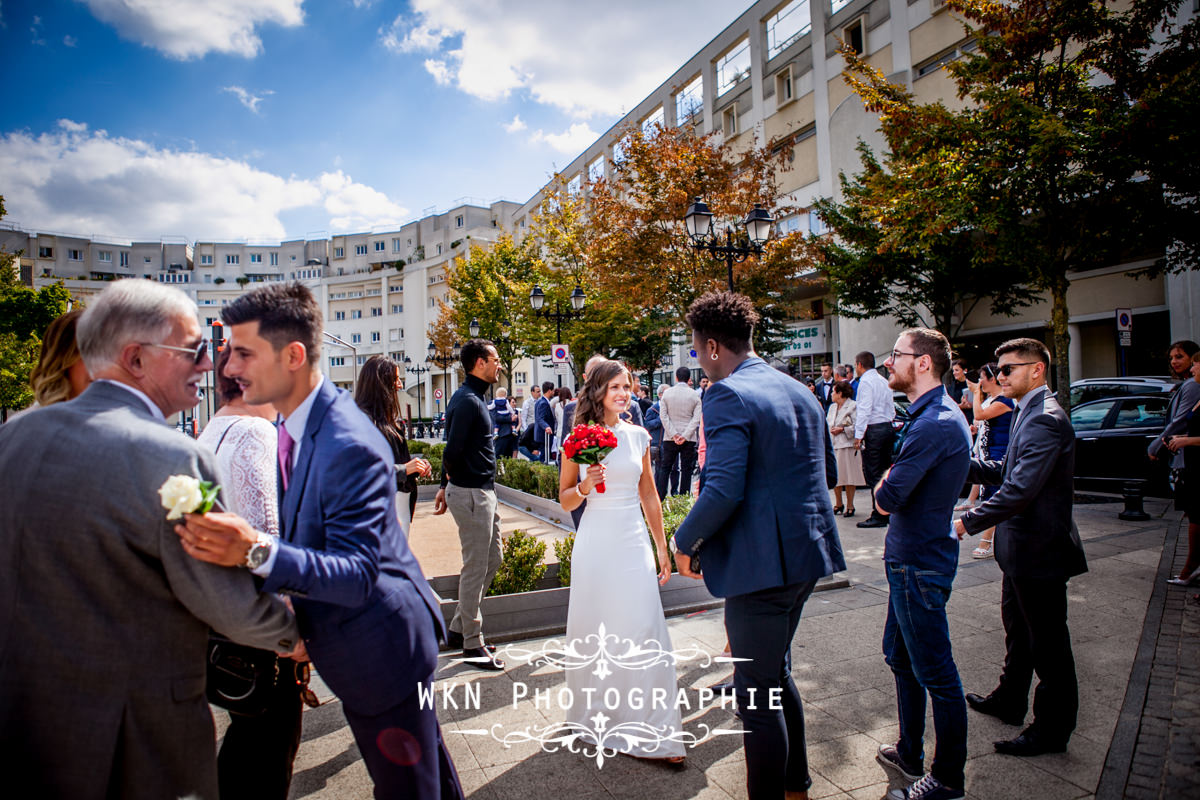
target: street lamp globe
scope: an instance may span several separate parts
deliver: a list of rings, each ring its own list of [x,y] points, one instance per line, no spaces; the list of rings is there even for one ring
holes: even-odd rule
[[[469,331],[472,338],[478,338],[480,331],[480,324],[477,318],[473,318],[469,325]]]
[[[747,215],[743,224],[752,243],[756,245],[762,245],[769,237],[774,220],[768,211],[762,207],[762,203],[755,203],[754,207]]]
[[[531,291],[529,298],[531,306],[534,311],[539,311],[542,309],[545,302],[545,295],[540,285],[535,285]]]
[[[583,310],[586,300],[586,296],[581,287],[578,284],[570,295],[570,301],[574,311],[579,312]]]
[[[459,342],[455,341],[452,348],[452,357],[456,360],[460,359],[461,355],[461,345]]]
[[[437,349],[434,343],[430,341],[427,349],[428,353],[428,357],[431,361],[437,352]]]
[[[704,201],[698,195],[692,204],[687,210],[685,217],[685,223],[688,235],[695,241],[699,241],[708,235],[711,230],[713,215]]]

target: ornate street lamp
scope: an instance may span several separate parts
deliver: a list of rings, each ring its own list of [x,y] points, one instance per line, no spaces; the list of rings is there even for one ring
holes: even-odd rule
[[[480,331],[480,324],[478,318],[473,318],[469,325],[469,332],[472,338],[478,338]]]
[[[431,368],[423,366],[420,364],[414,364],[409,356],[404,357],[405,368],[407,372],[416,375],[418,382],[418,417],[421,416],[422,393],[421,392],[423,379],[422,376],[431,371]]]
[[[563,322],[583,317],[586,300],[586,295],[581,287],[577,284],[569,297],[571,310],[563,310],[559,302],[555,300],[554,311],[545,308],[545,295],[539,284],[535,285],[529,295],[530,304],[536,316],[555,321],[556,329],[556,343],[562,343],[561,327]],[[561,386],[561,375],[558,380]]]
[[[769,237],[774,220],[761,203],[756,203],[742,222],[747,241],[735,242],[732,227],[726,227],[723,244],[721,235],[713,231],[713,214],[701,197],[696,198],[685,214],[684,223],[694,249],[706,251],[715,258],[724,258],[727,265],[729,291],[734,289],[733,264],[743,262],[751,255],[760,255],[763,251],[763,245]]]

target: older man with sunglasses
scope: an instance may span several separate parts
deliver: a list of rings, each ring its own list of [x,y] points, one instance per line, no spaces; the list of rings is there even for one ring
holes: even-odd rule
[[[967,692],[966,701],[976,711],[997,717],[1009,725],[1023,725],[1033,673],[1040,679],[1033,700],[1034,721],[1015,738],[994,742],[996,751],[1018,757],[1065,751],[1078,714],[1078,689],[1067,621],[1067,581],[1088,569],[1072,513],[1075,436],[1068,416],[1045,384],[1051,360],[1045,344],[1031,338],[1005,341],[997,350],[999,385],[1017,403],[1007,451],[1002,461],[972,460],[970,480],[1000,486],[993,496],[955,522],[954,529],[960,538],[996,526],[994,550],[1003,574],[1001,612],[1005,630],[1006,656],[998,687],[987,696]]]

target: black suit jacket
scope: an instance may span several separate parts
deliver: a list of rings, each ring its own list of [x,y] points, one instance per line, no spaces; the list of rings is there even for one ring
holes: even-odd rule
[[[999,490],[983,504],[962,517],[963,526],[972,534],[997,526],[994,545],[997,563],[1006,574],[1015,578],[1064,578],[1087,572],[1086,558],[1072,516],[1075,435],[1068,416],[1049,390],[1034,390],[1042,393],[1030,400],[1014,422],[1006,455],[1002,461],[972,460],[969,480],[975,483],[1000,484]]]

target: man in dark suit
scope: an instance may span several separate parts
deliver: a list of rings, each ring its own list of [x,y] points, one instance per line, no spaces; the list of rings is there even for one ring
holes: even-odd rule
[[[555,428],[555,417],[550,403],[550,399],[556,391],[556,385],[551,381],[545,381],[542,385],[542,397],[537,400],[534,411],[534,424],[536,428],[536,440],[540,454],[539,461],[548,462]]]
[[[816,394],[821,404],[823,410],[827,411],[832,402],[832,392],[835,382],[832,365],[827,363],[820,366],[821,376],[815,383]]]
[[[332,386],[317,369],[322,322],[319,306],[309,290],[301,284],[266,284],[236,300],[221,313],[231,332],[232,353],[225,373],[239,383],[248,404],[272,403],[281,413],[279,452],[281,493],[280,540],[273,540],[233,514],[189,515],[187,525],[177,528],[187,551],[196,558],[229,566],[245,565],[264,580],[261,591],[291,595],[306,647],[323,680],[338,697],[374,784],[376,797],[458,798],[463,795],[433,709],[420,707],[418,687],[430,690],[437,661],[438,639],[445,634],[438,604],[405,540],[394,509],[395,487],[390,446],[348,394]]]
[[[810,785],[800,696],[791,677],[790,647],[804,604],[820,578],[846,568],[826,486],[825,421],[815,396],[800,384],[769,366],[751,350],[752,332],[758,316],[749,298],[732,292],[708,293],[693,303],[687,315],[698,359],[713,382],[706,394],[703,407],[707,454],[699,498],[674,536],[678,572],[694,578],[703,577],[710,592],[725,599],[726,628],[733,657],[747,660],[736,662],[734,681],[739,710],[744,722],[749,798],[781,798],[787,793],[805,794]],[[773,708],[761,699],[773,694],[782,700]]]
[[[1072,514],[1075,435],[1068,416],[1045,385],[1051,361],[1046,346],[1034,339],[1023,338],[1006,341],[995,352],[998,358],[998,381],[1005,394],[1017,403],[1007,453],[1001,462],[973,460],[969,481],[1001,486],[993,496],[955,522],[957,535],[974,534],[995,526],[995,558],[1003,572],[1001,611],[1005,631],[1006,659],[998,687],[990,695],[966,694],[970,707],[1014,725],[1023,724],[1033,673],[1039,678],[1033,701],[1034,721],[1014,739],[994,742],[997,752],[1021,756],[1064,751],[1077,722],[1078,688],[1067,620],[1067,581],[1088,569]]]

